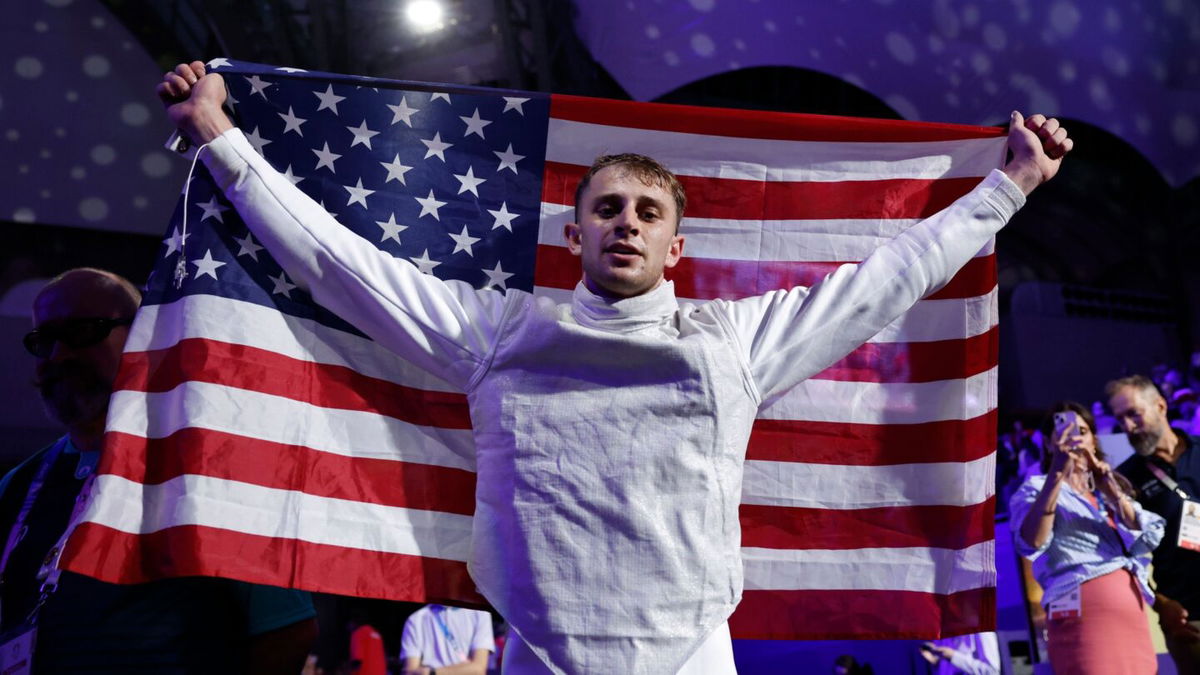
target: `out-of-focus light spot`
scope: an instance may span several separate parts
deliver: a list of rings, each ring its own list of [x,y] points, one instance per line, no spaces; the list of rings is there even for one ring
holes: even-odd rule
[[[1130,70],[1130,64],[1128,59],[1123,53],[1112,47],[1110,46],[1104,48],[1102,55],[1102,59],[1105,64],[1113,74],[1123,77],[1129,74]]]
[[[971,65],[976,74],[984,74],[990,71],[991,67],[991,60],[986,54],[981,51],[974,53],[971,57]]]
[[[958,35],[960,28],[960,22],[958,16],[950,7],[948,3],[937,3],[933,9],[933,14],[934,22],[938,29],[945,38],[954,38]]]
[[[978,24],[981,16],[981,12],[979,7],[974,5],[966,5],[962,10],[963,23],[967,26],[974,26]]]
[[[405,7],[405,15],[410,24],[419,31],[427,32],[439,29],[442,25],[444,17],[444,11],[442,5],[435,0],[414,0]]]
[[[1114,7],[1110,7],[1106,10],[1104,20],[1106,29],[1110,32],[1115,33],[1119,32],[1122,27],[1122,20],[1118,11]]]
[[[691,48],[696,54],[702,57],[709,57],[713,55],[715,51],[715,45],[710,37],[703,33],[697,33],[691,37]]]
[[[896,32],[890,32],[885,37],[885,45],[890,55],[897,61],[903,64],[910,65],[914,63],[916,59],[916,51],[911,42],[903,34]]]
[[[107,203],[101,198],[97,197],[87,197],[80,202],[78,210],[81,217],[86,220],[94,222],[105,219],[107,217],[109,210]]]
[[[897,94],[885,97],[884,101],[894,110],[904,118],[910,120],[920,120],[920,114],[915,105],[909,99]]]
[[[15,63],[14,69],[17,75],[25,79],[36,79],[45,71],[42,63],[38,58],[31,56],[24,56],[17,59]]]
[[[1171,125],[1171,134],[1175,141],[1181,145],[1188,146],[1194,145],[1200,136],[1195,120],[1189,116],[1181,113],[1175,116]]]
[[[169,174],[171,167],[169,159],[162,152],[153,152],[143,156],[140,163],[142,171],[148,176],[154,178],[160,178]]]
[[[125,124],[136,127],[144,125],[150,120],[150,113],[146,106],[136,102],[131,102],[123,105],[120,112],[120,117]]]
[[[1050,22],[1052,27],[1061,35],[1068,36],[1074,33],[1080,22],[1082,15],[1077,6],[1071,2],[1065,1],[1055,3],[1050,12]]]
[[[1093,77],[1089,83],[1088,89],[1090,98],[1095,106],[1100,109],[1106,111],[1112,109],[1114,104],[1111,92],[1106,81],[1099,77]]]
[[[102,78],[107,76],[111,70],[111,66],[107,58],[98,54],[94,54],[86,57],[82,64],[82,69],[89,77],[96,78]]]
[[[989,23],[983,27],[983,38],[986,45],[994,51],[1003,51],[1007,43],[1007,36],[1004,28],[997,24],[993,23]]]
[[[91,148],[90,155],[92,161],[99,165],[103,166],[108,165],[114,162],[116,158],[116,151],[112,146],[105,144],[101,144]]]

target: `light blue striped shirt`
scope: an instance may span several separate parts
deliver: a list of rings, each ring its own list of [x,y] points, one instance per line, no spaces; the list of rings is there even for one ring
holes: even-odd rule
[[[1035,475],[1025,481],[1010,500],[1011,526],[1017,552],[1032,561],[1033,574],[1043,590],[1043,606],[1062,597],[1085,582],[1123,568],[1133,573],[1147,602],[1153,604],[1154,594],[1149,586],[1147,569],[1151,553],[1164,537],[1165,519],[1131,501],[1136,514],[1136,529],[1127,528],[1115,513],[1116,530],[1108,523],[1107,510],[1102,498],[1097,494],[1099,510],[1064,481],[1058,494],[1054,524],[1051,535],[1041,547],[1033,547],[1023,540],[1020,534],[1021,525],[1045,483],[1045,475]]]

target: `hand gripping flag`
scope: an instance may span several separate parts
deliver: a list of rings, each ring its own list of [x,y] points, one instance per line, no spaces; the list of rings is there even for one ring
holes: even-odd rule
[[[128,343],[112,404],[95,498],[67,547],[62,564],[73,571],[124,584],[180,575],[213,575],[324,592],[401,600],[482,603],[466,572],[475,482],[470,420],[463,394],[400,360],[312,301],[255,240],[200,166],[173,218]],[[817,281],[840,263],[859,261],[894,234],[949,204],[1002,162],[1005,141],[998,129],[715,109],[409,83],[317,73],[215,59],[208,67],[226,77],[238,123],[257,150],[346,227],[423,272],[484,287],[525,290],[567,300],[581,272],[561,238],[581,173],[599,154],[634,151],[658,158],[678,174],[689,194],[688,257],[671,273],[680,299],[734,298]],[[993,493],[997,353],[995,259],[989,245],[952,280],[852,354],[762,410],[748,445],[741,510],[746,594],[730,623],[736,638],[932,637],[994,628]],[[177,289],[173,273],[181,259],[188,275]]]

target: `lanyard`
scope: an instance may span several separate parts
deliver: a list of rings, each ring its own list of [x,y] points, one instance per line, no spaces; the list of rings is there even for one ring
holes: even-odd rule
[[[40,596],[30,613],[27,622],[36,624],[36,617],[41,607],[55,591],[62,571],[58,569],[58,563],[67,539],[73,531],[87,503],[95,478],[95,471],[90,471],[76,499],[65,530],[45,557],[36,578],[43,581],[40,589]],[[50,470],[67,445],[68,439],[64,438],[46,453],[37,472],[32,480],[21,509],[7,539],[3,554],[0,558],[0,586],[4,581],[4,576],[10,556],[27,531],[26,523],[37,497],[44,486]]]
[[[30,485],[21,508],[8,535],[0,562],[0,584],[4,583],[3,578],[10,556],[25,534],[26,522],[38,495],[44,486],[47,477],[58,457],[65,448],[68,439],[64,437],[49,450],[44,457]]]
[[[459,646],[458,641],[450,631],[443,615],[449,608],[441,605],[431,606],[431,611],[443,634],[450,646],[455,658],[459,658],[467,653]]]
[[[1174,492],[1184,500],[1190,499],[1189,495],[1181,488],[1176,481],[1152,461],[1146,460],[1146,465],[1148,469],[1165,487]]]

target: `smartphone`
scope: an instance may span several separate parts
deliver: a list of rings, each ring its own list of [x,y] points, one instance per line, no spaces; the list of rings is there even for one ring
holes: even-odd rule
[[[1069,435],[1074,435],[1078,433],[1082,425],[1081,419],[1077,412],[1073,411],[1064,411],[1054,413],[1054,423],[1056,434],[1061,436],[1063,432],[1069,429],[1071,430]]]

